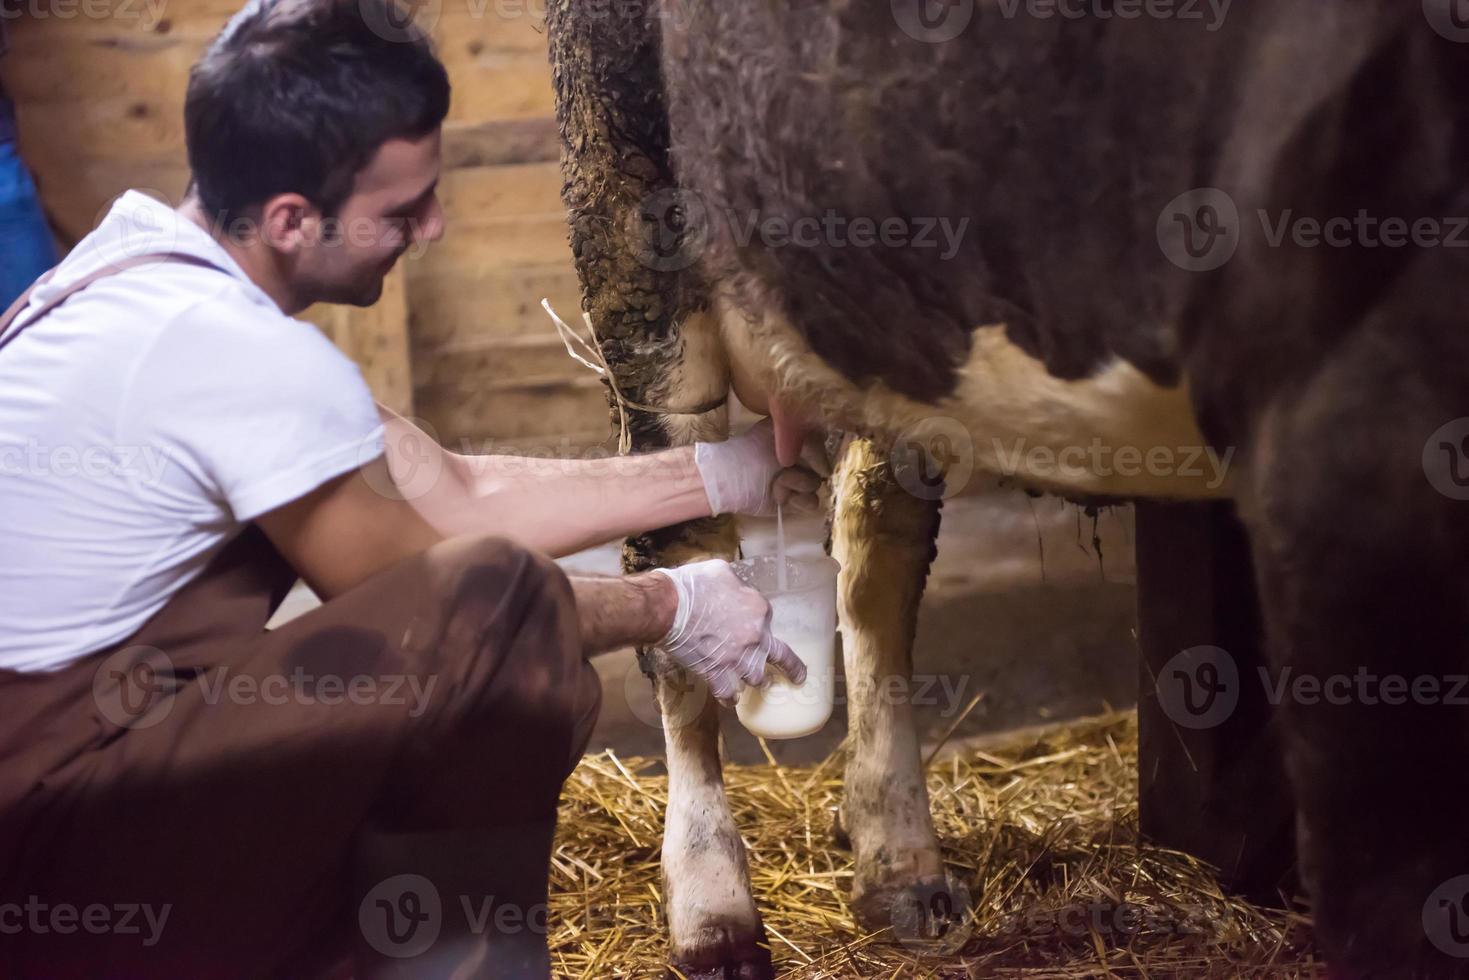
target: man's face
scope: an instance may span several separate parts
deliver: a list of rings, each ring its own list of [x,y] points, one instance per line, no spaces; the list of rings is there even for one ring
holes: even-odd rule
[[[334,218],[323,218],[319,244],[304,250],[294,271],[298,292],[314,301],[368,307],[382,295],[384,278],[406,251],[441,238],[445,219],[436,192],[440,174],[441,132],[437,130],[417,141],[399,139],[386,142],[356,178],[353,191]]]

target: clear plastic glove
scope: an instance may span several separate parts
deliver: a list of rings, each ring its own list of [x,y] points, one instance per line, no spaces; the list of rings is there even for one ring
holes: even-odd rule
[[[742,434],[720,443],[696,443],[695,460],[714,514],[740,514],[750,516],[774,516],[778,503],[788,511],[813,512],[818,508],[817,492],[829,470],[819,450],[813,446],[803,453],[801,466],[783,468],[777,459],[773,423],[765,418]]]
[[[733,707],[744,684],[761,687],[767,680],[766,664],[774,664],[796,685],[805,682],[806,667],[793,651],[771,633],[771,608],[766,598],[740,581],[726,561],[710,560],[671,569],[654,569],[673,580],[679,598],[673,625],[657,646],[674,660],[706,681],[717,700]]]

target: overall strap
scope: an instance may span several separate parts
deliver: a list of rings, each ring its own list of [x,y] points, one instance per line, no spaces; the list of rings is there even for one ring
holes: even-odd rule
[[[46,273],[17,299],[0,319],[0,351],[24,330],[54,310],[77,293],[100,280],[135,267],[162,262],[170,262],[193,265],[225,272],[220,266],[194,255],[177,252],[163,252],[141,255],[108,264],[68,286],[54,297],[41,305],[23,326],[12,331],[10,326],[26,309],[35,290],[52,279],[58,269],[54,268]]]

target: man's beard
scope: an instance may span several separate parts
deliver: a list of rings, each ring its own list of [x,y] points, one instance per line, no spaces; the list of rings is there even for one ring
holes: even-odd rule
[[[324,284],[316,292],[314,301],[336,305],[345,305],[365,308],[376,304],[383,295],[385,275],[375,270],[354,281]]]

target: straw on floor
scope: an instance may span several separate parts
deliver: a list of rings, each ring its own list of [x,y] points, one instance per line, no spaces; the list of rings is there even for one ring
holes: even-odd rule
[[[1259,908],[1223,894],[1209,868],[1182,854],[1139,844],[1136,826],[1136,719],[1130,712],[1031,734],[988,750],[958,749],[930,765],[928,782],[935,822],[949,865],[972,894],[972,912],[938,936],[920,929],[869,933],[855,925],[846,901],[852,878],[851,855],[833,844],[832,827],[841,792],[842,753],[815,767],[726,767],[726,782],[736,821],[748,848],[753,886],[781,978],[879,978],[1310,977],[1322,975],[1301,913]],[[662,976],[667,949],[658,866],[667,784],[656,761],[618,758],[609,752],[585,759],[567,784],[553,865],[550,939],[556,975],[580,978]]]

